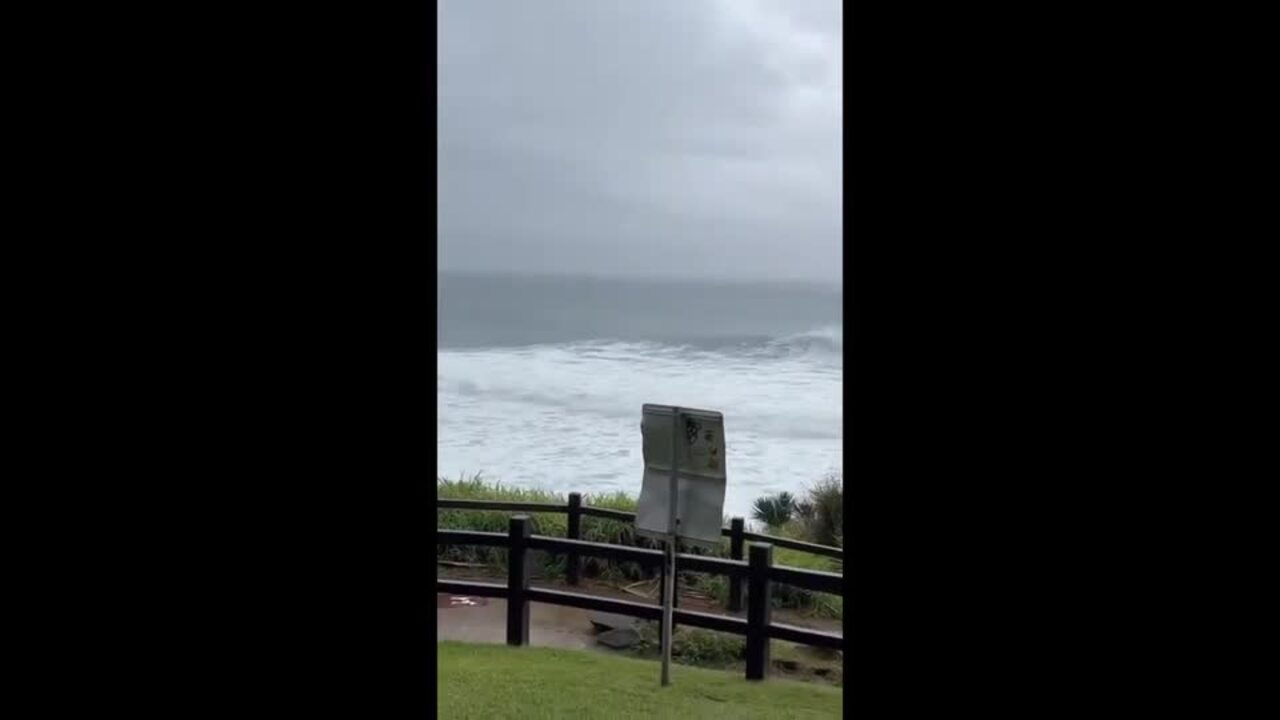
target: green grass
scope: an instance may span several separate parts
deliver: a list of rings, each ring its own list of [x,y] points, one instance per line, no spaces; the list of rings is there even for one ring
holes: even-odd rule
[[[661,688],[659,666],[652,662],[585,651],[444,642],[437,644],[437,716],[452,720],[462,718],[693,718],[841,718],[843,692],[839,689],[815,684],[773,679],[749,683],[739,674],[675,665],[671,669],[671,687]]]

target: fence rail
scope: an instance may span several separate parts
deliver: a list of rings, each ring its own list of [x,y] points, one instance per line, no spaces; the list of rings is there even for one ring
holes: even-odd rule
[[[550,503],[502,501],[454,499],[437,499],[437,509],[454,509],[487,510],[518,512],[533,512],[564,513],[569,511],[569,505]]]
[[[778,547],[791,549],[843,560],[843,548],[828,546],[798,540],[757,533],[745,532],[743,534],[745,539],[760,542],[766,542]],[[723,535],[732,537],[731,528],[722,528]]]
[[[582,494],[575,492],[568,495],[568,504],[456,499],[437,499],[437,508],[442,510],[457,509],[510,512],[565,513],[568,517],[567,540],[581,540],[581,518],[586,516],[634,523],[637,513],[606,508],[593,507],[582,504]],[[745,541],[762,542],[775,546],[843,560],[843,549],[786,538],[746,531],[743,518],[734,517],[729,526],[721,529],[722,536],[730,538],[730,558],[736,561],[745,561]],[[578,585],[581,577],[581,549],[569,549],[566,574],[569,585]],[[727,608],[735,612],[743,609],[741,579],[732,575]],[[649,564],[647,556],[622,557],[614,555],[608,557]],[[791,584],[808,589],[819,589],[798,581]],[[690,567],[692,571],[711,572]]]
[[[661,619],[661,606],[531,586],[527,553],[535,550],[579,557],[586,555],[660,566],[664,554],[656,550],[570,539],[532,535],[532,523],[528,515],[517,515],[509,519],[508,533],[449,530],[436,530],[437,544],[474,544],[508,548],[508,584],[436,579],[437,592],[503,598],[507,603],[507,644],[527,646],[529,633],[529,602],[541,602],[652,620]],[[773,584],[782,583],[843,595],[842,575],[773,565],[771,544],[751,543],[748,562],[678,553],[676,569],[726,575],[734,581],[731,585],[747,584],[746,619],[675,609],[675,623],[746,636],[746,677],[750,680],[764,680],[769,664],[769,639],[779,639],[840,650],[844,650],[844,636],[771,622]]]

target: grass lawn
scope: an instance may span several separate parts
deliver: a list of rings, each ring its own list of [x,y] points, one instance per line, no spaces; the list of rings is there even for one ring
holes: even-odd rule
[[[440,718],[710,718],[837,718],[842,716],[842,690],[817,684],[772,679],[750,683],[738,674],[672,664],[670,687],[661,688],[658,663],[585,651],[438,642],[437,712]]]

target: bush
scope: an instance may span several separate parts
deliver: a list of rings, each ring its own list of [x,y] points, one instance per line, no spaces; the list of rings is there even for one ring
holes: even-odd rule
[[[806,490],[804,499],[798,501],[789,493],[783,492],[758,498],[753,505],[753,518],[768,525],[769,532],[828,546],[842,546],[843,538],[843,489],[842,474],[835,472],[827,475]]]
[[[769,524],[771,533],[790,538],[823,545],[843,547],[843,499],[842,476],[838,473],[831,473],[806,490],[803,501],[792,501],[794,515],[781,522],[776,522],[784,517],[780,506],[791,498],[785,492],[775,496],[766,496],[757,500],[755,518]],[[816,615],[837,618],[843,615],[843,598],[779,583],[774,590],[773,603],[776,608],[791,608],[811,611]],[[831,558],[783,548],[775,548],[774,559],[775,564],[807,569],[843,573],[843,562]]]
[[[477,475],[456,480],[437,478],[437,498],[531,502],[566,504],[568,499],[564,494],[536,489],[527,489],[505,486]],[[633,523],[584,516],[581,520],[581,540],[638,547],[655,548],[657,544],[635,535]],[[437,511],[437,528],[507,533],[511,514],[503,511],[450,510]],[[659,568],[644,569],[639,564],[583,556],[582,560],[583,576],[615,580],[639,580],[654,577]],[[504,548],[477,546],[437,546],[437,559],[486,565],[498,572],[506,569],[507,553]],[[534,534],[564,538],[567,534],[567,515],[563,513],[530,513]],[[621,492],[584,496],[584,504],[631,512],[636,510],[637,500]],[[532,564],[535,574],[546,576],[564,576],[566,572],[566,556],[534,551]]]
[[[677,625],[672,642],[672,660],[680,664],[716,667],[723,667],[735,664],[745,658],[745,638],[737,635]],[[638,625],[639,642],[632,650],[642,656],[660,655],[659,622],[645,621]]]
[[[753,519],[764,523],[771,529],[781,527],[790,521],[796,508],[794,497],[789,492],[782,492],[775,495],[758,498],[753,505]]]
[[[832,472],[808,489],[805,501],[798,504],[796,514],[800,522],[805,538],[810,542],[836,547],[843,539],[843,491],[842,474]]]

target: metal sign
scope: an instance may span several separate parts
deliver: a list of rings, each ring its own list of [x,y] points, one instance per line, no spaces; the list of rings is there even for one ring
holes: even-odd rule
[[[644,472],[637,512],[637,533],[655,539],[664,539],[671,534],[671,480],[673,457],[676,471],[676,516],[675,533],[683,542],[710,548],[718,547],[721,541],[726,477],[724,422],[722,414],[712,411],[645,404],[642,410],[642,427]]]
[[[665,540],[664,584],[662,626],[662,686],[669,686],[676,575],[676,539],[713,547],[720,543],[726,475],[723,417],[719,412],[648,404],[642,407],[642,438],[645,469],[637,513],[637,533]]]

